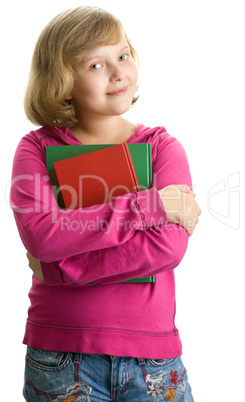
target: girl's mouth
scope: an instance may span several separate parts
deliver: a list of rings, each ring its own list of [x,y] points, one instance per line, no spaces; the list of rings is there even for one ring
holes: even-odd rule
[[[125,94],[127,91],[127,87],[125,86],[120,88],[119,88],[112,92],[109,92],[107,95],[117,96]]]

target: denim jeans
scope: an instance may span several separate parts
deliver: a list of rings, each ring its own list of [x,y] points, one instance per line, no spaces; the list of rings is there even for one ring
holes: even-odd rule
[[[168,401],[177,402],[181,401],[194,402],[191,392],[191,388],[188,383],[187,374],[180,357],[169,359],[163,359],[159,360],[90,354],[82,354],[48,351],[27,347],[25,374],[24,395],[26,402],[45,402],[50,401],[61,402],[90,401]]]

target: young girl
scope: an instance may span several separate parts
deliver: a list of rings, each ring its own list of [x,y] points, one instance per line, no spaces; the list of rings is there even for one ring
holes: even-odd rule
[[[198,221],[200,210],[191,189],[191,180],[186,154],[178,141],[167,133],[164,127],[151,128],[130,122],[121,117],[137,99],[137,55],[121,24],[113,15],[99,8],[79,7],[60,14],[49,23],[39,37],[34,53],[31,72],[25,100],[25,111],[30,121],[42,127],[24,136],[17,147],[13,165],[13,178],[11,192],[11,204],[21,238],[28,252],[29,263],[34,273],[32,287],[29,294],[31,305],[29,309],[24,342],[27,346],[24,393],[26,401],[146,401],[150,400],[193,401],[186,371],[181,360],[182,349],[178,331],[174,324],[175,302],[174,268],[178,266],[186,251],[188,239]],[[98,208],[94,206],[64,211],[58,208],[45,163],[45,150],[48,145],[123,144],[150,143],[152,147],[153,184],[151,189],[126,194]],[[155,283],[118,283],[137,277],[144,277],[156,275]]]

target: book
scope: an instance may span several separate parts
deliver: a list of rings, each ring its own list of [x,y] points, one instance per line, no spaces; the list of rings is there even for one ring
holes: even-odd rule
[[[54,170],[66,209],[75,209],[88,207],[94,205],[107,203],[114,200],[117,197],[133,191],[140,191],[138,180],[127,144],[123,143],[110,148],[106,148],[54,162]]]
[[[85,158],[92,159],[101,168],[99,175],[107,163],[109,167],[108,170],[111,176],[112,169],[114,178],[118,175],[118,169],[114,168],[121,166],[120,157],[116,150],[117,158],[112,162],[113,170],[109,162],[112,160],[113,149],[108,149],[104,156],[103,165],[97,163],[98,154],[96,151],[104,150],[112,147],[117,149],[121,148],[120,155],[124,154],[124,165],[128,168],[127,176],[136,191],[143,190],[150,188],[152,184],[151,144],[119,144],[119,148],[117,144],[98,144],[94,145],[76,145],[46,146],[46,166],[51,178],[55,190],[61,183],[62,189],[68,188],[67,193],[72,192],[73,184],[70,188],[66,187],[69,181],[63,181],[59,183],[56,176],[59,167],[63,167],[59,170],[66,171],[65,164],[74,177],[74,167],[71,166],[75,160],[76,170],[81,162],[82,158],[74,159],[75,157],[90,154]],[[60,191],[55,191],[58,204],[60,208],[65,208],[65,202],[68,207],[80,206],[78,204],[85,201],[83,197],[81,202],[77,196],[77,200],[72,204],[71,196],[64,202]],[[141,282],[155,282],[155,276],[144,278],[136,278],[122,283]],[[101,187],[100,191],[102,194],[102,203],[106,200]],[[129,182],[127,182],[126,189],[132,191],[129,186]],[[113,190],[112,196],[117,196]],[[60,161],[62,165],[55,164]],[[120,190],[124,189],[121,184]],[[97,204],[93,201],[91,205]],[[81,170],[77,176],[81,175]],[[77,178],[74,182],[78,183]],[[54,169],[56,165],[56,174]],[[98,179],[94,184],[99,182]],[[84,194],[84,186],[82,190]],[[83,186],[86,181],[83,181]],[[107,192],[107,195],[111,193]],[[129,152],[125,148],[129,150]]]
[[[46,166],[52,181],[53,186],[59,208],[66,209],[60,191],[56,191],[58,188],[58,184],[53,167],[54,163],[55,162],[70,158],[76,156],[85,154],[116,145],[117,144],[97,144],[93,145],[73,145],[51,146],[46,146]],[[151,188],[152,182],[152,173],[151,150],[151,144],[145,143],[141,144],[127,144],[128,146],[138,180],[139,185],[141,190],[143,190]]]

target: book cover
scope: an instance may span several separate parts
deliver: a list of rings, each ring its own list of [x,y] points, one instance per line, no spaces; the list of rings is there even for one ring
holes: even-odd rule
[[[51,146],[46,146],[46,166],[51,178],[58,204],[60,208],[65,208],[63,200],[60,191],[57,192],[58,184],[54,170],[54,163],[66,159],[72,158],[76,156],[88,154],[102,149],[114,147],[117,144],[97,144],[93,145],[73,145]],[[151,144],[146,143],[140,144],[127,144],[132,160],[140,188],[140,190],[143,190],[151,188],[152,182],[152,165]],[[125,283],[155,283],[155,276],[143,278],[137,278],[122,282]]]
[[[107,203],[113,201],[117,197],[133,191],[140,191],[138,180],[127,144],[123,143],[110,148],[106,148],[54,162],[54,169],[56,177],[66,209],[75,209],[88,207],[94,205]]]

